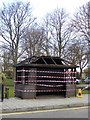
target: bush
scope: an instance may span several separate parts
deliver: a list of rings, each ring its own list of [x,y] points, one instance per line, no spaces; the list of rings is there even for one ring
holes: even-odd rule
[[[6,81],[6,85],[9,86],[14,86],[14,80],[12,79],[7,79]]]

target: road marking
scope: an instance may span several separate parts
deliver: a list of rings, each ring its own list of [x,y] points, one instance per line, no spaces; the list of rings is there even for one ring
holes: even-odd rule
[[[71,110],[76,110],[80,109],[89,108],[89,106],[85,106],[83,107],[79,107],[69,108],[57,109],[45,110],[32,111],[25,112],[21,112],[9,113],[5,113],[1,114],[0,112],[0,116],[15,115],[24,114],[30,114],[34,113],[45,112],[58,111]]]

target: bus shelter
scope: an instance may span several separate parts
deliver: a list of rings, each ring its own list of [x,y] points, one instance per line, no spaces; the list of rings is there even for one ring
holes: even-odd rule
[[[37,96],[46,95],[56,95],[65,97],[69,97],[76,96],[76,70],[77,66],[70,65],[68,61],[65,60],[60,58],[60,57],[42,56],[38,57],[34,56],[31,57],[26,59],[15,65],[14,65],[16,68],[16,80],[14,81],[15,85],[15,96],[24,99],[37,98]]]

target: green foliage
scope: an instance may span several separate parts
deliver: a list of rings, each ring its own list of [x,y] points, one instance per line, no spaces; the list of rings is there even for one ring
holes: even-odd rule
[[[9,88],[9,98],[12,97],[14,97],[14,80],[12,79],[7,79],[6,82],[6,84]]]
[[[14,97],[14,86],[8,86],[9,88],[9,97]]]
[[[14,86],[14,80],[11,79],[7,79],[6,81],[6,85],[9,86]]]
[[[90,94],[90,90],[84,90],[83,89],[82,94]]]
[[[12,79],[13,77],[13,71],[5,71],[7,79]]]
[[[5,73],[1,72],[0,73],[0,84],[1,82],[4,86],[6,83],[6,78]]]

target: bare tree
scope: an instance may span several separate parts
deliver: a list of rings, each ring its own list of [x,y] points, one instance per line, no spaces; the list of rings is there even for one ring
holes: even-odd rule
[[[88,4],[81,6],[83,7],[80,7],[78,12],[77,13],[76,12],[72,21],[72,27],[75,29],[73,29],[77,35],[78,32],[78,35],[82,37],[89,43],[90,43],[90,2],[86,3]]]
[[[72,25],[74,32],[77,36],[77,37],[80,36],[83,40],[85,43],[83,44],[87,46],[85,47],[88,48],[88,53],[87,57],[88,61],[88,67],[90,70],[90,1],[84,5],[80,7],[77,13],[76,12],[72,21]]]
[[[48,16],[48,23],[50,27],[49,26],[50,30],[49,28],[52,44],[53,49],[54,53],[53,51],[54,55],[55,55],[55,54],[61,57],[63,52],[63,50],[67,44],[67,42],[68,42],[70,38],[71,32],[68,27],[68,23],[67,25],[68,21],[67,23],[68,19],[67,16],[68,16],[63,8],[61,9],[58,8],[56,9],[51,13],[50,13],[46,16]]]
[[[45,55],[50,56],[48,55],[53,55],[53,51],[52,53],[53,50],[52,47],[53,49],[52,45],[53,47],[51,36],[51,34],[50,29],[51,31],[49,21],[48,14],[44,17],[43,22],[43,24],[42,24],[45,36],[44,39],[43,49],[45,53]]]
[[[2,59],[2,70],[5,74],[6,72],[6,74],[9,78],[13,78],[13,71],[12,64],[10,63],[12,63],[10,55],[7,50],[4,49],[2,52],[2,57],[1,55]]]
[[[77,40],[79,41],[75,40],[76,41],[69,45],[69,46],[67,50],[65,58],[70,61],[71,64],[74,65],[78,65],[80,69],[80,77],[82,80],[82,71],[86,66],[88,62],[87,57],[87,53],[86,55],[87,51],[86,47],[83,43],[82,45],[82,41]]]
[[[15,2],[17,3],[12,3],[12,4],[7,6],[4,4],[2,9],[0,11],[0,35],[2,38],[2,45],[5,45],[3,46],[8,52],[9,50],[9,54],[12,56],[10,56],[12,60],[13,64],[16,64],[19,57],[23,54],[23,49],[21,52],[20,49],[21,51],[20,46],[21,48],[20,44],[22,39],[22,37],[27,27],[30,26],[35,19],[32,17],[31,12],[32,12],[31,10],[30,3],[27,3],[25,4],[21,2]]]
[[[33,26],[31,27],[33,28],[28,28],[23,38],[24,38],[24,42],[23,40],[24,44],[23,42],[25,49],[24,47],[27,56],[29,57],[30,56],[39,56],[43,54],[44,54],[43,45],[44,47],[43,43],[44,45],[44,37],[45,39],[44,29],[40,27],[37,25]]]

